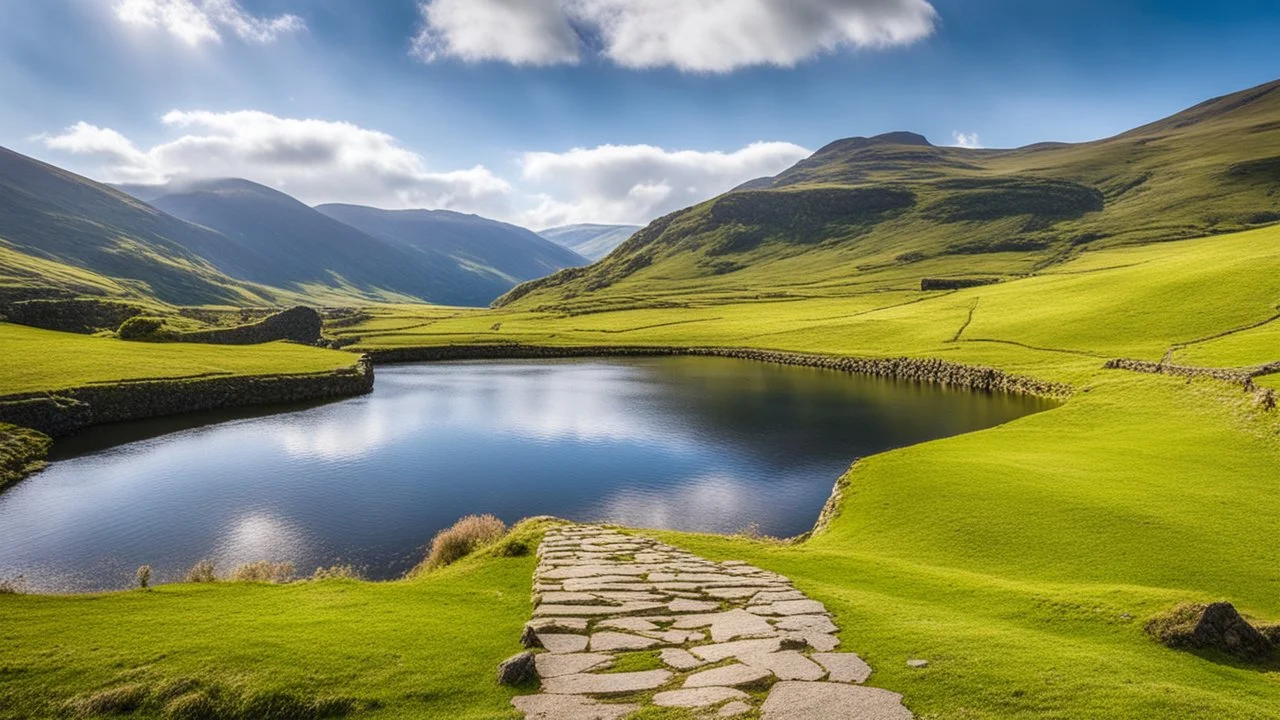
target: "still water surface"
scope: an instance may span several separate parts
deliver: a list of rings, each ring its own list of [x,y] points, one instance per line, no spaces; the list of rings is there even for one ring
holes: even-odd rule
[[[717,358],[649,358],[528,362],[473,362],[380,368],[373,395],[267,415],[199,415],[101,427],[59,443],[51,468],[0,494],[0,579],[20,576],[32,591],[80,591],[128,586],[138,565],[151,564],[159,581],[174,579],[198,559],[212,558],[223,571],[256,560],[289,561],[307,575],[316,567],[349,562],[374,579],[396,577],[416,564],[432,535],[464,514],[489,512],[509,522],[539,513],[647,527],[724,532],[753,527],[766,534],[788,537],[810,529],[836,478],[859,456],[999,424],[1049,406],[1032,399],[964,392],[816,370]]]

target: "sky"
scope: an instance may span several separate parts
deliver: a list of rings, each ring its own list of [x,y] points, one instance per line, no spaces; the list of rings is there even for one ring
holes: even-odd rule
[[[104,182],[154,184],[187,177],[245,177],[283,190],[310,204],[350,202],[389,208],[425,207],[474,212],[535,228],[582,222],[639,224],[787,167],[834,139],[899,130],[919,131],[941,146],[1012,147],[1043,141],[1084,141],[1108,137],[1213,97],[1280,78],[1280,1],[1257,0],[0,0],[0,144]]]

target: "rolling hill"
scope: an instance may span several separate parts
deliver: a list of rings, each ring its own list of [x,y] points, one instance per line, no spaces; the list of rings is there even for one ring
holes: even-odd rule
[[[548,275],[564,268],[585,265],[589,262],[573,251],[563,248],[523,228],[474,215],[442,210],[383,210],[370,207],[340,204],[317,206],[316,212],[420,258],[435,267],[447,269],[451,288],[450,304],[469,305],[485,305],[519,283]]]
[[[1173,116],[1108,139],[1079,144],[1045,143],[1012,150],[985,150],[935,146],[920,135],[904,132],[835,141],[776,177],[757,179],[715,199],[655,220],[594,267],[566,271],[516,288],[496,304],[584,312],[621,307],[664,306],[676,295],[699,294],[700,302],[821,297],[920,288],[922,278],[999,279],[1029,275],[1093,249],[1212,235],[1280,222],[1280,85],[1279,81],[1206,102]]]
[[[593,261],[602,259],[642,228],[642,226],[594,224],[576,224],[542,230],[538,234],[555,243],[571,250]]]
[[[114,189],[0,147],[0,294],[4,300],[79,296],[84,295],[150,298],[173,304],[268,304],[278,299],[272,291],[231,279],[192,248],[221,248],[227,240],[216,233],[184,222]]]

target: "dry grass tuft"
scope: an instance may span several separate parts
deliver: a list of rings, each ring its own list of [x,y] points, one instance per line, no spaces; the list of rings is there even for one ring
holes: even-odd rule
[[[506,525],[495,516],[487,514],[466,516],[458,521],[451,527],[441,531],[433,538],[428,555],[421,568],[428,570],[444,567],[481,548],[496,542],[506,534]]]
[[[218,579],[215,572],[215,565],[213,561],[209,560],[201,560],[191,567],[186,573],[184,577],[184,582],[191,583],[210,583],[217,582]]]
[[[236,582],[249,582],[282,584],[290,582],[294,579],[295,569],[293,563],[274,563],[267,561],[258,561],[258,562],[242,565],[235,570],[231,579]]]
[[[328,567],[317,568],[311,577],[312,581],[318,581],[340,579],[363,580],[363,575],[353,565],[336,565]]]

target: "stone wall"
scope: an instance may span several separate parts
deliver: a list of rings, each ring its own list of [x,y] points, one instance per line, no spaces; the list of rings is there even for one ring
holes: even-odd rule
[[[819,368],[886,378],[897,379],[991,392],[1002,392],[1056,398],[1067,397],[1072,391],[1069,386],[1006,373],[989,367],[973,366],[926,358],[859,358],[803,353],[735,348],[696,347],[687,348],[637,346],[588,346],[558,347],[506,344],[502,345],[462,345],[381,350],[370,353],[376,363],[422,362],[473,359],[522,359],[623,356],[706,356],[736,358],[787,365]]]
[[[999,278],[922,278],[920,285],[921,291],[956,290],[995,284],[999,282]]]
[[[143,313],[141,308],[126,303],[92,299],[53,299],[49,300],[25,300],[6,304],[1,311],[10,322],[45,329],[66,332],[89,334],[103,330],[116,330],[125,320]]]
[[[87,386],[51,393],[34,393],[0,397],[0,421],[34,429],[52,436],[68,435],[90,425],[225,408],[301,402],[365,394],[373,390],[374,374],[370,358],[362,357],[355,366],[325,373],[196,378],[191,379],[139,381]]]
[[[1280,403],[1280,395],[1275,389],[1260,387],[1254,382],[1254,378],[1264,375],[1280,372],[1280,362],[1246,368],[1211,368],[1174,365],[1165,363],[1127,359],[1112,359],[1105,364],[1105,369],[1118,369],[1151,374],[1161,374],[1180,377],[1213,379],[1239,385],[1254,398],[1255,403],[1265,410],[1274,410]]]

